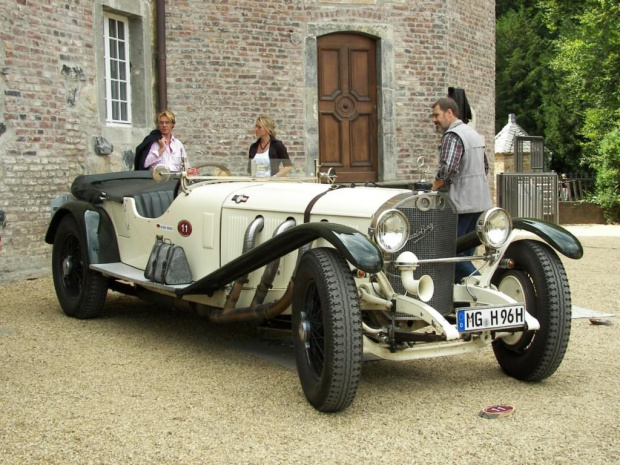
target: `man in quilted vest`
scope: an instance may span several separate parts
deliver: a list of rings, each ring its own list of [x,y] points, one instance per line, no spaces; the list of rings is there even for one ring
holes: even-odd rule
[[[485,153],[484,139],[472,128],[459,119],[459,110],[456,102],[450,98],[441,98],[432,105],[432,120],[442,137],[439,153],[438,173],[432,187],[433,190],[448,189],[449,195],[456,208],[458,215],[458,237],[475,230],[476,221],[482,212],[492,207],[490,193],[486,176],[488,172],[488,163]],[[462,262],[456,264],[455,282],[459,283],[463,278],[477,273],[475,268],[471,262]],[[460,255],[469,256],[473,255],[474,249],[470,249]]]

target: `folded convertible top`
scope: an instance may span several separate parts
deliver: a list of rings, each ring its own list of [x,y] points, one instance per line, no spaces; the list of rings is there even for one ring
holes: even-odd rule
[[[140,194],[148,192],[165,191],[170,191],[174,190],[178,180],[172,179],[166,182],[155,182],[152,178],[150,171],[128,171],[120,172],[78,176],[74,181],[71,187],[71,192],[75,198],[92,203],[99,203],[104,200],[122,201],[123,197],[133,197]]]

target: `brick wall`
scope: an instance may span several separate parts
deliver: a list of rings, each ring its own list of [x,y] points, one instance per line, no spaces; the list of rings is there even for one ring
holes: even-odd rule
[[[291,35],[302,33],[304,20],[303,2],[261,1],[206,3],[197,8],[196,2],[189,0],[176,0],[167,8],[168,87],[169,106],[177,113],[176,134],[183,140],[193,161],[217,161],[227,164],[235,173],[245,173],[248,147],[253,140],[255,119],[259,114],[269,114],[276,120],[278,136],[285,141],[290,156],[297,162],[304,157],[303,136],[303,54],[300,45],[291,43]]]
[[[295,0],[228,1],[166,0],[168,105],[177,115],[176,135],[184,142],[194,164],[209,160],[227,164],[234,173],[244,173],[256,115],[267,113],[276,120],[279,137],[285,142],[299,171],[307,169],[306,156],[314,151],[316,135],[307,123],[316,119],[307,82],[315,63],[308,61],[312,33],[325,27],[380,36],[382,44],[382,126],[386,136],[381,155],[384,163],[383,180],[419,179],[416,160],[421,154],[434,161],[439,140],[429,119],[431,102],[446,94],[448,86],[463,87],[476,114],[476,128],[486,137],[488,157],[493,155],[494,115],[494,2],[487,0],[375,0],[353,1]],[[100,120],[102,104],[95,57],[97,33],[93,12],[103,1],[63,0],[0,0],[0,210],[6,214],[6,228],[0,230],[4,249],[0,250],[0,281],[48,273],[51,247],[42,241],[49,219],[49,202],[68,187],[77,174],[127,169],[127,153],[149,131],[141,127],[114,141],[114,153],[103,158],[93,152],[93,138],[111,133]],[[148,9],[156,2],[134,0],[145,4]],[[126,0],[103,0],[122,5]]]
[[[92,5],[88,2],[57,2],[46,0],[2,0],[0,5],[0,120],[7,129],[0,137],[0,210],[5,212],[6,228],[0,230],[3,247],[0,253],[0,281],[47,273],[49,268],[49,246],[43,242],[43,238],[49,219],[50,201],[60,191],[66,191],[72,178],[82,173],[87,140],[83,131],[85,113],[78,103],[82,93],[92,85],[92,78],[84,70],[92,69]]]
[[[210,2],[198,6],[192,0],[175,0],[167,9],[168,33],[167,37],[169,96],[169,105],[178,115],[176,133],[185,143],[193,160],[226,162],[235,172],[244,172],[248,145],[253,141],[255,116],[264,113],[274,116],[280,136],[301,168],[309,147],[305,114],[312,111],[304,85],[304,76],[314,64],[304,61],[310,28],[317,24],[336,24],[344,30],[360,30],[369,25],[386,25],[390,30],[394,50],[393,63],[394,82],[389,103],[394,109],[395,146],[391,147],[396,179],[419,179],[416,160],[421,154],[434,161],[439,140],[429,119],[431,102],[445,95],[449,86],[464,87],[477,116],[476,126],[487,140],[489,159],[493,158],[494,122],[494,1],[367,1],[363,2],[283,1]]]

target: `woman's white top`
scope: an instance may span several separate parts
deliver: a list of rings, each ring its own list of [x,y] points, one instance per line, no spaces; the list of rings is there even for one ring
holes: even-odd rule
[[[255,174],[256,177],[271,177],[271,168],[270,164],[271,164],[269,156],[269,149],[268,149],[262,153],[257,152],[252,161],[255,162],[256,169]]]

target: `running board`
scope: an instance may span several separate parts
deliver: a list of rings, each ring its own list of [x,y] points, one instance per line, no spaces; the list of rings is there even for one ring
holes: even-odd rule
[[[105,276],[125,280],[139,285],[148,288],[158,291],[165,291],[173,294],[177,291],[185,288],[192,284],[170,285],[157,283],[150,281],[144,277],[144,270],[133,267],[120,262],[114,262],[116,263],[96,264],[91,264],[90,269],[101,273]]]

